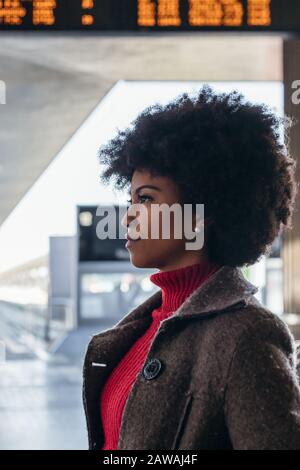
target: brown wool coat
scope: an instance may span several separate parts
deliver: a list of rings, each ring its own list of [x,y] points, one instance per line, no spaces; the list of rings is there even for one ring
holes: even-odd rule
[[[240,268],[224,266],[191,294],[172,316],[163,321],[153,340],[143,367],[137,376],[124,408],[118,445],[119,450],[232,449],[300,449],[300,390],[296,366],[296,347],[294,339],[285,322],[261,304],[255,297],[258,288],[246,280]],[[114,327],[93,336],[86,351],[83,370],[83,401],[87,423],[89,449],[101,449],[104,441],[99,409],[99,399],[105,380],[126,352],[150,325],[152,310],[161,304],[161,289],[125,316]],[[148,364],[151,359],[158,359],[162,368],[150,368]],[[104,363],[107,367],[102,367],[98,364]]]

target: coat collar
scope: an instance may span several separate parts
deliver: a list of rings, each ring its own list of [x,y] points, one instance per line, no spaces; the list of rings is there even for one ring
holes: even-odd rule
[[[191,294],[171,316],[171,318],[178,317],[186,317],[207,315],[209,313],[214,313],[218,311],[226,309],[238,303],[245,301],[259,290],[257,287],[247,280],[239,267],[222,266],[203,283],[197,288]],[[159,307],[162,301],[162,291],[158,290],[137,307],[128,313],[122,320],[117,323],[117,327],[150,315],[153,309]]]
[[[107,378],[114,368],[134,343],[146,330],[150,325],[152,320],[151,313],[153,309],[161,305],[162,299],[162,291],[158,290],[136,308],[131,311],[113,327],[94,335],[89,344],[84,361],[83,374],[83,396],[85,412],[87,417],[89,445],[91,449],[100,447],[103,436],[103,430],[101,426],[100,414],[96,412],[101,391]],[[169,318],[162,320],[163,325],[159,328],[154,340],[166,326],[183,318],[197,318],[201,319],[229,308],[229,314],[239,303],[249,301],[258,288],[246,280],[240,268],[235,268],[223,266],[213,274],[193,292]],[[119,446],[123,446],[126,429],[124,426],[119,439]]]

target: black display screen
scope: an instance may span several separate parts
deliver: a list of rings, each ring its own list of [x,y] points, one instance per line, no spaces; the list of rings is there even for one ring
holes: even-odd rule
[[[78,209],[78,219],[79,253],[79,261],[129,261],[129,253],[125,245],[127,241],[125,237],[126,232],[126,228],[119,222],[123,217],[127,209],[125,206],[98,206],[80,206]],[[114,237],[97,236],[101,233],[104,234],[108,232],[108,223],[112,224],[111,227]],[[102,221],[106,222],[103,225],[99,225]],[[99,210],[101,208],[101,216]]]
[[[0,0],[0,30],[84,30],[113,31],[231,31],[261,31],[300,32],[300,0]]]

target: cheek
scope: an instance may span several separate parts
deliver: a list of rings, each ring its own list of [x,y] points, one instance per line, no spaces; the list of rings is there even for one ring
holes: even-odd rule
[[[131,258],[134,265],[141,267],[156,267],[160,266],[162,262],[166,262],[171,259],[175,256],[180,255],[185,251],[185,244],[182,240],[166,239],[145,239],[140,241],[131,248]]]
[[[142,240],[141,241],[140,245],[135,248],[146,257],[157,257],[160,259],[171,254],[178,253],[182,253],[185,248],[185,243],[183,240],[169,239],[150,239]]]
[[[171,210],[171,213],[167,214],[155,209],[152,205],[143,208],[135,222],[136,230],[139,235],[145,240],[152,240],[153,242],[157,240],[171,241],[179,243],[184,239],[184,218],[182,212],[178,211],[175,215]]]
[[[136,224],[136,229],[139,235],[145,240],[150,238],[151,236],[151,212],[150,208],[145,208],[144,206],[144,209],[140,212],[138,217],[135,222]]]
[[[160,240],[172,242],[179,242],[184,239],[184,235],[183,220],[182,214],[177,214],[176,216],[172,213],[169,215],[163,215],[160,211],[159,213],[151,212],[149,208],[148,213],[143,222],[144,226],[140,230],[147,234],[146,224],[148,227],[148,238],[154,240]]]

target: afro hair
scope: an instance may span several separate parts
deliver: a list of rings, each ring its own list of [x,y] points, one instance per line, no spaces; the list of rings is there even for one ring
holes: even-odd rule
[[[156,103],[148,107],[124,130],[117,129],[117,135],[99,149],[98,156],[101,164],[107,165],[100,178],[105,185],[113,178],[115,188],[119,190],[129,186],[135,170],[147,170],[153,175],[168,176],[178,185],[181,196],[181,203],[204,204],[205,216],[213,219],[205,244],[209,258],[214,262],[230,266],[250,265],[259,260],[261,256],[269,254],[274,240],[285,228],[292,228],[291,220],[298,188],[295,176],[296,161],[290,155],[288,149],[288,132],[293,122],[292,118],[276,116],[265,104],[250,103],[236,90],[226,93],[217,93],[206,83],[193,97],[184,93],[166,105]]]

